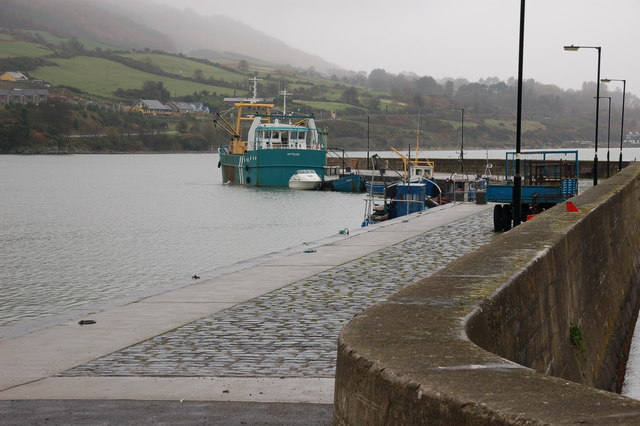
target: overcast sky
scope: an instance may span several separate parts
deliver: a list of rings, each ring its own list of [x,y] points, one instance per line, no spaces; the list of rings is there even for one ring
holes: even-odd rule
[[[520,0],[325,0],[310,2],[295,0],[154,0],[174,6],[192,9],[204,15],[226,15],[276,37],[292,47],[301,49],[347,69],[368,72],[379,67],[393,73],[407,71],[436,78],[461,77],[474,81],[483,78],[496,76],[503,80],[517,76]],[[627,79],[627,90],[640,95],[640,0],[528,0],[526,10],[524,77],[566,88],[579,89],[584,81],[595,81],[597,74],[597,49],[582,49],[576,52],[565,52],[562,45],[602,46],[601,78]],[[610,84],[612,91],[618,86]]]

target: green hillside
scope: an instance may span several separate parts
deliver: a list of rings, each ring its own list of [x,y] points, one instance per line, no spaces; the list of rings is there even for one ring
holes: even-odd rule
[[[233,54],[209,60],[145,49],[121,49],[94,42],[67,38],[42,31],[10,31],[0,29],[0,71],[20,71],[45,83],[51,93],[67,99],[67,103],[58,103],[55,109],[33,105],[0,107],[0,152],[48,152],[57,151],[74,152],[112,152],[155,150],[208,150],[227,141],[225,134],[213,125],[213,116],[155,116],[114,110],[114,105],[131,105],[140,98],[204,103],[213,112],[224,110],[223,97],[241,97],[250,95],[250,78],[258,77],[258,96],[275,99],[281,106],[283,88],[288,91],[287,110],[316,115],[328,130],[330,146],[358,150],[369,143],[373,149],[403,148],[415,142],[415,129],[422,129],[421,144],[426,149],[449,149],[458,146],[461,126],[460,114],[454,108],[465,107],[465,146],[472,148],[507,148],[512,146],[515,137],[514,86],[500,81],[460,82],[437,82],[434,78],[391,74],[379,69],[368,74],[345,72],[339,75],[326,76],[314,71],[276,65]],[[593,86],[587,86],[581,91],[567,91],[530,80],[526,82],[527,94],[523,124],[523,140],[528,148],[567,147],[567,141],[585,141],[593,137]],[[640,101],[627,92],[626,129],[634,132],[640,126]],[[619,92],[609,92],[603,87],[601,93],[611,95],[615,106],[621,103]],[[2,82],[1,88],[33,84]],[[619,121],[614,119],[611,132],[619,133]],[[84,139],[77,135],[103,135]],[[64,139],[73,134],[73,143]]]
[[[53,85],[61,85],[74,87],[90,94],[109,99],[113,98],[116,89],[139,89],[147,81],[161,81],[173,97],[180,97],[190,95],[195,92],[205,91],[212,92],[222,95],[232,95],[234,90],[226,87],[213,86],[174,78],[169,78],[133,69],[116,62],[101,58],[85,56],[77,56],[69,59],[50,59],[58,66],[46,66],[30,72],[31,76],[48,82]]]
[[[31,34],[38,38],[43,40],[47,43],[56,45],[69,41],[68,38],[59,37],[51,34],[45,31],[31,30],[24,30],[24,33]],[[120,48],[112,45],[108,45],[103,43],[90,40],[78,39],[79,43],[87,50],[93,50],[97,49],[108,50],[118,50],[122,48]]]
[[[236,83],[245,84],[247,77],[241,74],[232,72],[222,68],[182,57],[172,55],[145,53],[131,53],[122,55],[122,56],[131,58],[141,62],[157,66],[165,72],[176,75],[179,74],[185,77],[194,77],[199,71],[204,79],[210,78]]]
[[[0,58],[23,57],[38,57],[52,54],[52,51],[45,47],[34,43],[21,41],[16,41],[6,36],[0,39]]]

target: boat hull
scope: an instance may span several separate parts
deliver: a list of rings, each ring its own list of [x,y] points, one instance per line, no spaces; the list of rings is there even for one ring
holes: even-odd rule
[[[332,187],[334,191],[343,192],[351,192],[356,193],[365,191],[365,182],[362,176],[358,174],[349,174],[351,175],[344,176],[332,181]]]
[[[290,189],[303,190],[314,190],[320,187],[321,181],[290,181],[288,185]]]
[[[323,180],[326,162],[326,150],[274,149],[250,151],[241,155],[220,152],[220,166],[224,183],[266,187],[288,187],[290,178],[300,169],[307,169],[314,170]]]

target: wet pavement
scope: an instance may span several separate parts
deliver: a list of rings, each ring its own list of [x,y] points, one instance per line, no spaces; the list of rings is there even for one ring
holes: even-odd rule
[[[262,261],[252,259],[246,268],[236,267],[235,272],[92,316],[98,323],[81,328],[75,321],[0,343],[0,418],[7,424],[329,424],[331,420],[337,340],[341,327],[361,311],[493,239],[492,207],[462,203],[391,221],[314,246],[307,254],[299,250],[280,256],[268,256]]]
[[[335,370],[337,336],[342,326],[360,311],[394,293],[404,286],[432,273],[459,257],[489,241],[494,234],[491,225],[491,211],[485,211],[480,214],[469,217],[305,279],[138,344],[62,373],[61,376],[168,376],[276,376],[333,377]]]

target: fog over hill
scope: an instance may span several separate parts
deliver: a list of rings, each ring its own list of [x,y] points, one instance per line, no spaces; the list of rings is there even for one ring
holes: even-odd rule
[[[121,0],[92,0],[97,4],[110,5],[123,13],[129,14],[137,21],[149,28],[162,32],[171,38],[179,52],[186,53],[209,50],[219,52],[230,52],[237,56],[247,56],[274,63],[302,68],[312,67],[322,71],[340,68],[321,58],[291,47],[264,32],[223,15],[202,16],[190,9],[179,9],[154,3],[146,0],[133,1]],[[257,28],[266,22],[256,22]],[[268,25],[279,25],[270,21]]]
[[[340,68],[316,56],[290,47],[278,39],[229,17],[221,15],[203,16],[189,9],[179,9],[171,6],[161,5],[149,0],[0,0],[0,27],[14,29],[43,30],[62,37],[73,37],[101,42],[116,47],[159,50],[175,53],[181,52],[187,54],[194,52],[209,57],[222,56],[235,58],[250,57],[273,63],[301,68],[314,68],[320,72]]]
[[[103,2],[90,3],[84,0],[0,0],[0,26],[11,29],[22,29],[46,31],[60,37],[84,39],[101,42],[112,46],[130,48],[145,48],[172,51],[176,49],[175,45],[169,37],[160,31],[153,30],[138,23],[133,15],[115,13],[102,7]]]

